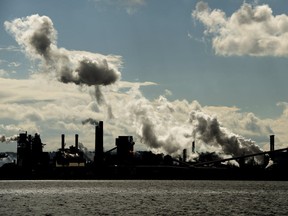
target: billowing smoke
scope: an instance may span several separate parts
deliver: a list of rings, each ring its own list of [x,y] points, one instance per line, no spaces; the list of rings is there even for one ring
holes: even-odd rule
[[[198,111],[191,111],[189,122],[193,125],[193,130],[192,134],[198,142],[201,142],[209,148],[209,146],[217,148],[221,147],[222,153],[233,156],[240,156],[262,152],[262,150],[252,141],[230,132],[225,128],[221,126],[216,117],[212,117]]]
[[[220,154],[234,157],[263,152],[252,140],[246,139],[227,130],[226,128],[222,127],[216,117],[212,117],[200,111],[192,111],[190,114],[189,122],[192,126],[189,134],[184,125],[176,127],[171,125],[165,129],[166,136],[160,136],[154,124],[147,117],[142,122],[141,139],[149,148],[156,149],[160,149],[170,154],[180,153],[185,148],[191,148],[191,142],[195,139],[197,147],[201,146],[201,150],[206,152],[216,152]]]
[[[103,55],[80,51],[70,51],[63,48],[58,48],[56,42],[57,36],[57,32],[54,28],[53,23],[49,17],[36,14],[23,18],[19,18],[9,22],[7,21],[4,23],[6,30],[10,32],[15,38],[19,45],[23,47],[28,56],[33,59],[40,59],[42,63],[43,69],[54,72],[57,79],[64,83],[74,83],[78,85],[84,84],[89,86],[96,85],[108,85],[117,81],[121,75],[118,69],[121,65],[121,58],[118,56],[105,56]]]
[[[129,93],[129,99],[130,103],[124,106],[129,114],[123,116],[124,120],[129,118],[129,122],[127,122],[131,127],[135,128],[138,136],[142,143],[146,144],[147,147],[153,151],[159,153],[165,153],[173,155],[177,155],[179,153],[191,143],[191,137],[188,137],[185,135],[191,133],[190,126],[183,122],[183,124],[179,125],[178,120],[174,118],[176,113],[173,109],[167,100],[163,97],[161,97],[157,100],[152,102],[146,99],[144,99],[140,92],[136,89],[135,89]],[[115,116],[117,117],[117,110],[115,110]]]
[[[103,93],[101,91],[99,86],[95,86],[95,96],[96,100],[99,105],[106,104],[106,103]]]
[[[15,136],[8,137],[4,135],[0,135],[0,142],[4,142],[8,143],[12,141],[17,141],[19,136],[17,135],[13,135]]]
[[[157,135],[156,137],[154,126],[149,119],[145,119],[147,120],[143,121],[142,132],[142,136],[143,142],[147,144],[148,146],[152,148],[156,148],[156,149],[161,147],[165,145],[164,144],[163,141],[158,140]]]
[[[140,97],[135,104],[128,109],[129,112],[134,113],[128,117],[134,119],[132,125],[136,128],[138,128],[138,134],[142,142],[146,144],[149,148],[158,152],[162,152],[174,155],[182,154],[183,149],[188,149],[188,154],[191,154],[189,158],[192,159],[192,142],[195,141],[197,150],[201,152],[215,152],[224,157],[234,157],[263,152],[253,141],[231,132],[222,126],[216,117],[207,114],[197,102],[190,103],[192,104],[177,102],[170,103],[166,98],[162,97],[155,101],[151,102]],[[198,154],[193,154],[195,158]]]
[[[182,133],[186,130],[183,128],[177,128],[181,130],[175,131],[178,130],[174,127],[168,128],[166,136],[159,136],[156,129],[155,130],[155,125],[148,119],[144,119],[146,120],[142,122],[142,141],[150,148],[156,150],[160,150],[160,152],[163,152],[174,155],[175,154],[179,154],[183,149],[187,147],[188,142],[187,141],[187,137]],[[189,136],[188,139],[190,139]]]

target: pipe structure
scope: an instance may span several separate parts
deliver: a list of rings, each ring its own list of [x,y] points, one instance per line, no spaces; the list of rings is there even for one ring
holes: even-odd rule
[[[256,156],[268,154],[273,154],[275,152],[287,151],[288,149],[288,148],[282,148],[284,149],[279,149],[272,151],[266,151],[258,153],[247,155],[236,157],[229,158],[225,159],[212,161],[199,163],[192,165],[192,167],[195,166],[199,166],[211,164],[215,163],[219,163],[232,160],[243,159],[243,158]]]
[[[105,152],[105,154],[107,154],[114,150],[118,148],[117,146]]]

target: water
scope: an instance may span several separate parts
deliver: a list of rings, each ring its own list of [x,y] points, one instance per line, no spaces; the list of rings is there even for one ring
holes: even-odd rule
[[[147,180],[92,180],[78,181],[48,180],[38,181],[0,181],[0,215],[62,215],[175,215],[267,215],[288,215],[288,182],[243,181],[173,181],[169,180],[161,181]]]

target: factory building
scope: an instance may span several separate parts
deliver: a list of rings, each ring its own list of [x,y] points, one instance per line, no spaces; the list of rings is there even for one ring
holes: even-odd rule
[[[49,156],[47,152],[43,152],[43,147],[44,145],[41,140],[40,135],[36,133],[34,136],[30,135],[27,135],[27,131],[26,133],[20,133],[19,136],[17,143],[17,166],[21,168],[29,170],[33,170],[44,166],[48,166],[49,162]]]
[[[118,163],[123,164],[131,163],[133,159],[134,153],[134,144],[133,137],[131,136],[120,136],[116,139],[115,143],[117,148],[117,153]]]
[[[57,151],[54,159],[55,161],[55,166],[59,168],[60,167],[71,167],[69,168],[76,167],[85,167],[86,161],[84,158],[84,152],[79,149],[79,145],[78,141],[79,137],[77,133],[75,136],[75,146],[70,146],[69,148],[65,148],[65,136],[66,135],[62,134],[61,139],[61,148]]]

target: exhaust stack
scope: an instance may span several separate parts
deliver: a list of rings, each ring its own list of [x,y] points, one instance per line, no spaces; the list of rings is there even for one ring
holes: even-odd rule
[[[79,147],[78,142],[79,135],[77,134],[75,134],[75,148],[78,149],[78,145]]]
[[[183,162],[186,162],[187,158],[187,149],[183,149]]]
[[[195,141],[193,141],[192,144],[192,153],[195,153]]]
[[[274,147],[274,141],[275,135],[270,135],[270,151],[274,151],[275,149],[274,150],[275,145]]]
[[[94,161],[95,165],[101,165],[103,161],[103,121],[100,121],[95,127],[95,154]]]
[[[65,136],[63,133],[61,136],[61,150],[64,150],[65,146]]]

